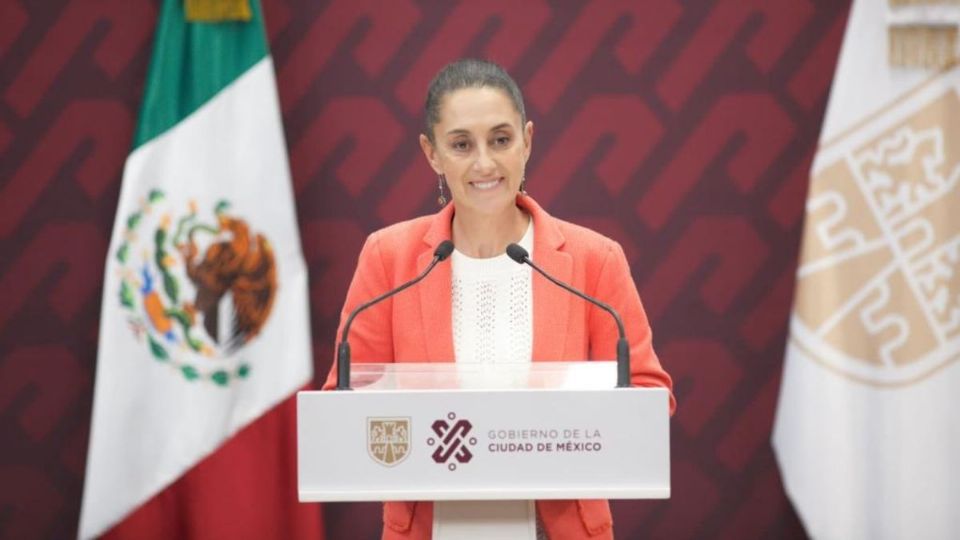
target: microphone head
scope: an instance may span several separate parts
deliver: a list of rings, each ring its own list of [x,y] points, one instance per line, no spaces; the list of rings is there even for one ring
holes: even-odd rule
[[[434,255],[439,261],[443,261],[449,257],[452,253],[454,249],[454,244],[449,240],[445,240],[439,244],[435,250]]]
[[[512,243],[507,246],[506,251],[507,254],[511,259],[520,264],[524,264],[529,257],[529,254],[526,249],[515,243]]]

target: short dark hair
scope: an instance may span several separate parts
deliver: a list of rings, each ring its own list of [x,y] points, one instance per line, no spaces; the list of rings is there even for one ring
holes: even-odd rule
[[[521,128],[526,122],[525,112],[522,94],[517,84],[503,68],[497,64],[486,60],[466,58],[447,64],[433,79],[429,85],[425,105],[425,134],[431,143],[435,144],[433,128],[440,120],[440,103],[447,94],[465,88],[494,88],[502,90],[510,99],[521,118]]]

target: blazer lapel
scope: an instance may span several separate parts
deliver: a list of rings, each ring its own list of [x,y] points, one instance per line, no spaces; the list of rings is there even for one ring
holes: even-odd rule
[[[561,336],[566,336],[569,323],[569,314],[572,295],[558,287],[536,272],[532,270],[533,322],[534,329],[533,344],[533,361],[551,361],[568,359],[565,353],[565,339]],[[561,281],[569,283],[573,272],[573,261],[571,255],[560,250],[565,240],[554,219],[548,214],[528,196],[520,195],[517,200],[519,205],[529,212],[534,222],[534,246],[533,261],[545,271]]]
[[[416,287],[419,295],[422,323],[420,327],[426,356],[422,360],[436,362],[454,362],[454,350],[452,334],[451,292],[452,282],[452,273],[451,260],[447,259],[437,265],[428,277]],[[451,238],[451,222],[454,206],[450,204],[434,216],[433,222],[423,239],[427,248],[417,257],[417,273],[422,272],[432,260],[434,251],[441,242]]]

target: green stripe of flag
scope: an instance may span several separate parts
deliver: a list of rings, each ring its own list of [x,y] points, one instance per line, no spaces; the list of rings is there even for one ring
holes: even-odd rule
[[[217,93],[268,54],[261,7],[258,0],[251,0],[252,19],[248,22],[235,21],[211,23],[185,21],[183,0],[164,0],[156,31],[153,54],[148,74],[133,147],[137,148],[167,130],[198,109]]]

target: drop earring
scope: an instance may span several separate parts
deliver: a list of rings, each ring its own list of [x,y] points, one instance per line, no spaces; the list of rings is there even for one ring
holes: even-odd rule
[[[447,202],[447,198],[446,198],[443,186],[444,184],[444,175],[438,175],[438,190],[439,194],[437,200],[438,205],[441,207],[445,206]]]
[[[526,189],[526,180],[524,175],[521,180],[520,186],[519,190],[521,194],[526,195],[527,195]]]

